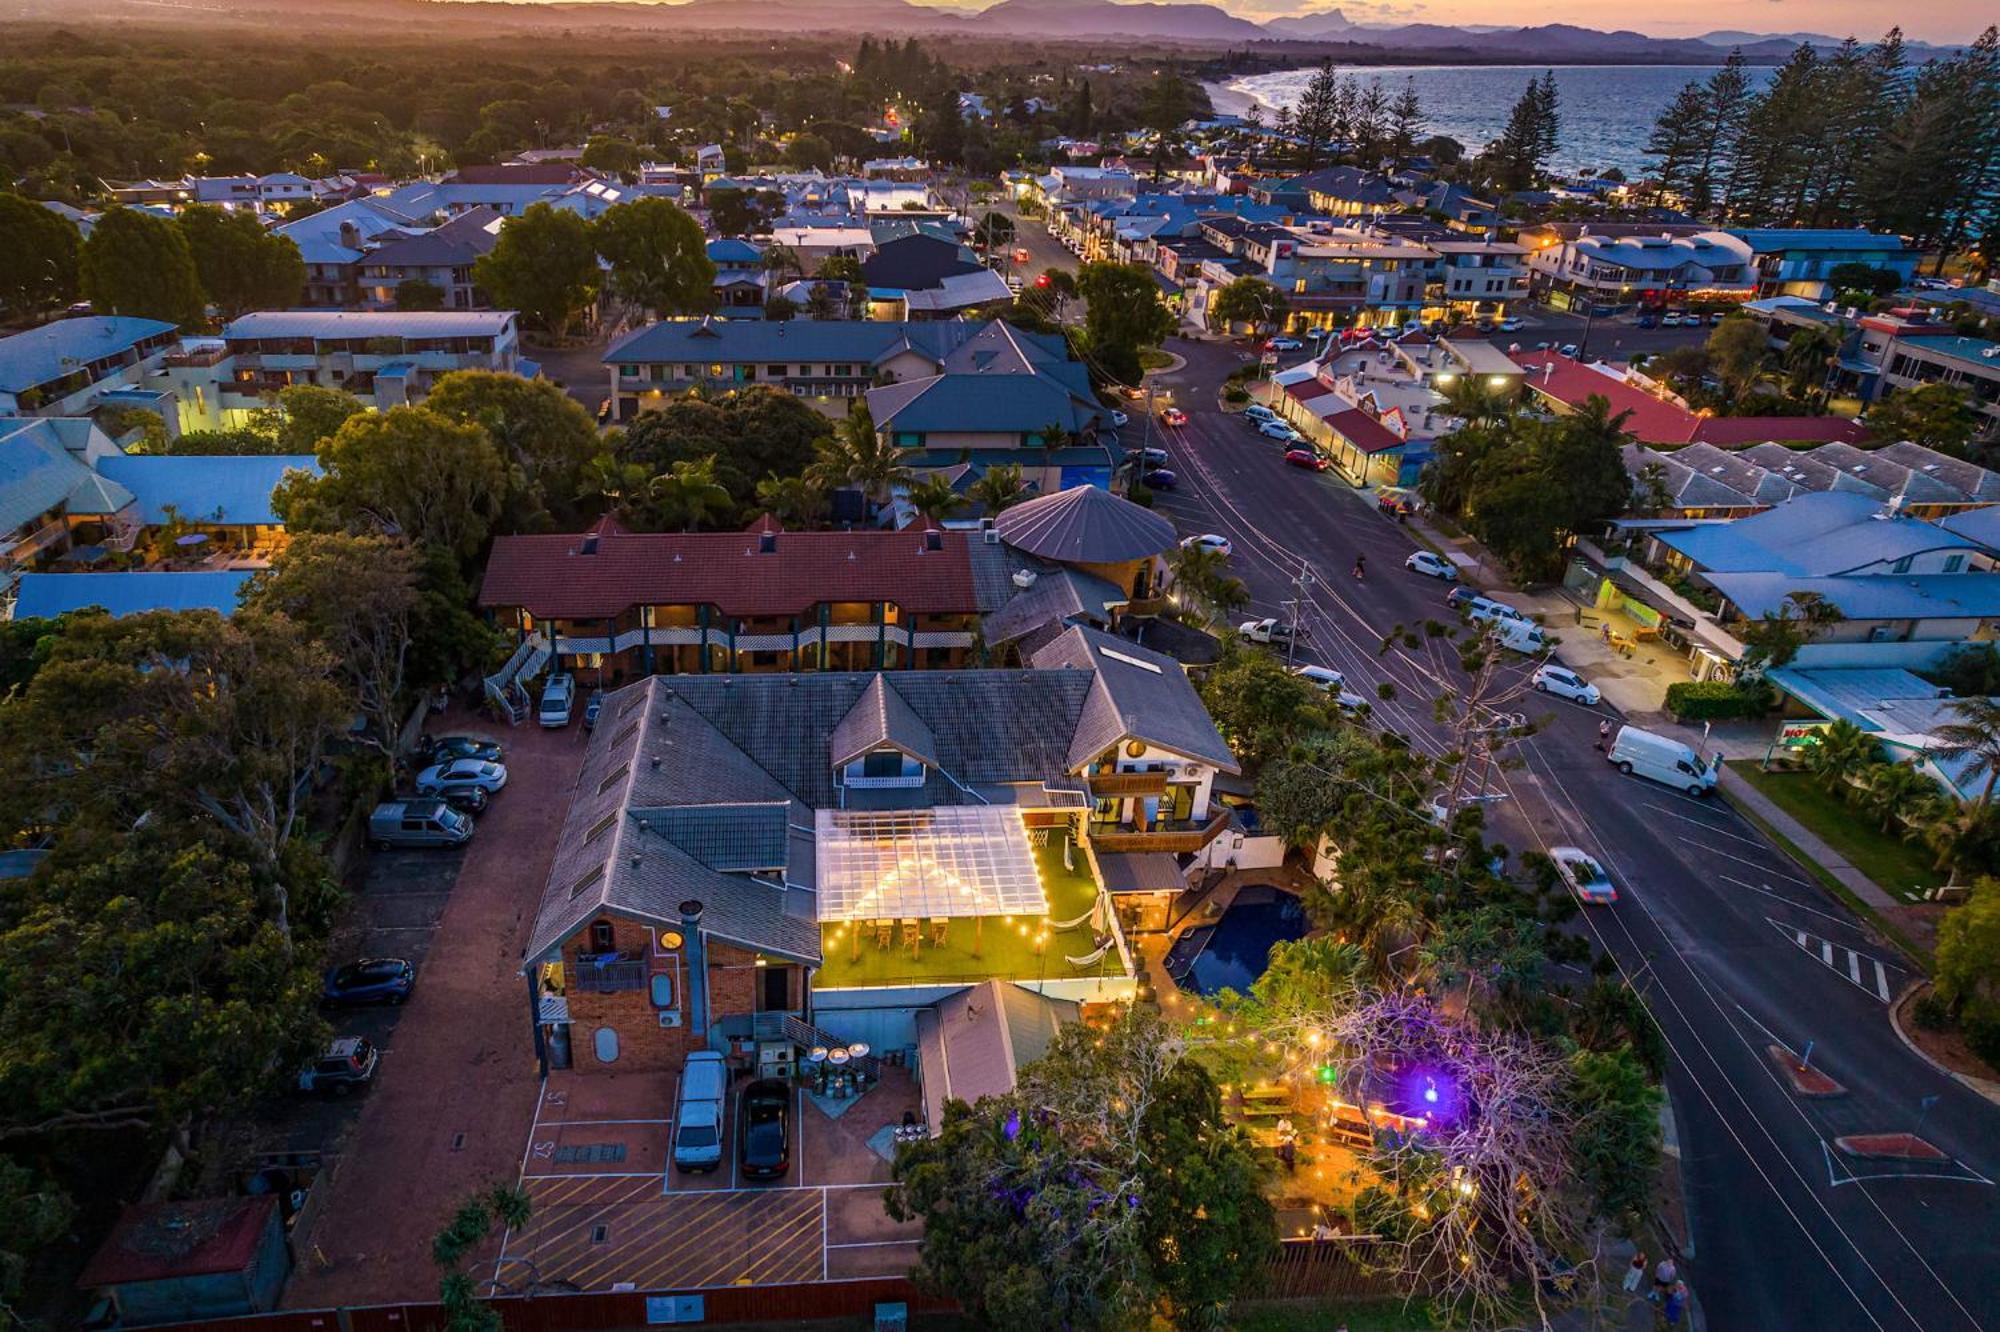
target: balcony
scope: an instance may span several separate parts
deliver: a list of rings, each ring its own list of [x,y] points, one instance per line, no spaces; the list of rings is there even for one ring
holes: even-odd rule
[[[1215,839],[1230,822],[1227,809],[1220,809],[1205,820],[1181,820],[1161,821],[1144,830],[1121,824],[1092,822],[1088,833],[1090,842],[1100,853],[1164,852],[1178,854],[1198,852]]]
[[[644,957],[634,954],[580,954],[576,963],[566,968],[566,982],[575,991],[590,993],[609,993],[644,989],[648,985],[649,965]]]
[[[169,368],[205,368],[214,366],[231,357],[233,353],[226,345],[217,347],[195,348],[176,351],[168,354],[163,364]]]
[[[1092,797],[1149,796],[1163,795],[1166,789],[1167,773],[1163,771],[1144,771],[1122,772],[1111,771],[1087,775],[1087,785]]]

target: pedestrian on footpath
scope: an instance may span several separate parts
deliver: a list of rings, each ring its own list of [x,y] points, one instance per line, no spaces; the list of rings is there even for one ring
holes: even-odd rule
[[[1666,1296],[1663,1308],[1666,1324],[1670,1327],[1678,1326],[1689,1298],[1688,1289],[1684,1282],[1677,1281]]]
[[[1654,1278],[1654,1287],[1650,1298],[1657,1303],[1663,1300],[1678,1280],[1677,1266],[1670,1255],[1663,1257],[1655,1269]]]
[[[1608,719],[1600,720],[1595,748],[1600,751],[1607,751],[1611,733],[1611,724]]]
[[[1645,1280],[1649,1264],[1648,1256],[1642,1249],[1635,1253],[1621,1283],[1625,1292],[1633,1294],[1637,1294]]]

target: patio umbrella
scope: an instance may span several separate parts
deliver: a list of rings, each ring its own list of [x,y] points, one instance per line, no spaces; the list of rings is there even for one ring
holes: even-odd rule
[[[181,547],[191,547],[206,543],[210,538],[206,533],[189,533],[176,539],[175,545]]]

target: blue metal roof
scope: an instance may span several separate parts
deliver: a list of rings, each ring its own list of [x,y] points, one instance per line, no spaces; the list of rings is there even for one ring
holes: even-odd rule
[[[1726,523],[1707,524],[1657,534],[1660,543],[1688,557],[1701,571],[1782,573],[1796,578],[1830,576],[1939,549],[1976,549],[1977,543],[1933,524],[1909,517],[1883,518],[1883,503],[1870,495],[1831,491],[1799,495],[1763,513]]]
[[[175,331],[176,325],[156,320],[118,316],[86,316],[61,320],[0,339],[0,391],[15,393],[62,378],[76,370],[79,364],[91,363],[122,353],[141,341]]]
[[[1871,575],[1801,578],[1775,572],[1710,573],[1705,579],[1744,614],[1753,619],[1781,609],[1789,593],[1814,593],[1841,611],[1847,620],[1982,619],[2000,615],[2000,575],[1982,572],[1915,575]]]
[[[707,319],[660,322],[634,330],[612,345],[603,356],[604,363],[842,363],[866,367],[906,346],[940,364],[946,353],[974,338],[983,326],[961,321],[921,321],[917,322]]]
[[[20,579],[14,619],[47,617],[99,605],[116,618],[153,610],[181,611],[211,609],[227,616],[235,611],[242,585],[252,576],[250,570],[159,572],[143,571],[88,573],[25,574]]]
[[[1742,240],[1760,254],[1813,250],[1894,252],[1910,252],[1904,240],[1898,235],[1874,233],[1858,229],[1731,228],[1728,233]]]
[[[173,508],[183,520],[235,526],[270,526],[282,523],[271,507],[271,494],[289,470],[303,470],[319,476],[323,470],[313,455],[130,455],[103,459],[98,470],[133,493],[140,506],[142,523],[153,526],[171,521],[166,509]]]
[[[1900,336],[1896,338],[1897,347],[1915,347],[1945,359],[1960,362],[1972,368],[2000,372],[2000,344],[1984,339],[1952,335]]]

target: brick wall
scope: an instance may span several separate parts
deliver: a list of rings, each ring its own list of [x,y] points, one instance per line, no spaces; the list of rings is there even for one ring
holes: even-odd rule
[[[613,950],[623,954],[647,957],[652,972],[669,971],[675,976],[675,998],[684,1019],[679,1027],[661,1027],[648,987],[608,992],[588,992],[572,984],[568,995],[574,1065],[580,1069],[606,1067],[596,1056],[596,1031],[608,1025],[618,1036],[617,1068],[647,1071],[677,1071],[690,1051],[702,1047],[704,1034],[689,1028],[684,952],[658,953],[651,928],[641,923],[609,915],[598,918],[611,922]],[[761,973],[752,952],[711,939],[708,944],[709,996],[705,1021],[709,1026],[723,1016],[755,1013]],[[601,940],[595,940],[588,925],[563,945],[563,961],[573,977],[579,955],[601,951]],[[792,1006],[797,1006],[797,976],[792,977]]]

